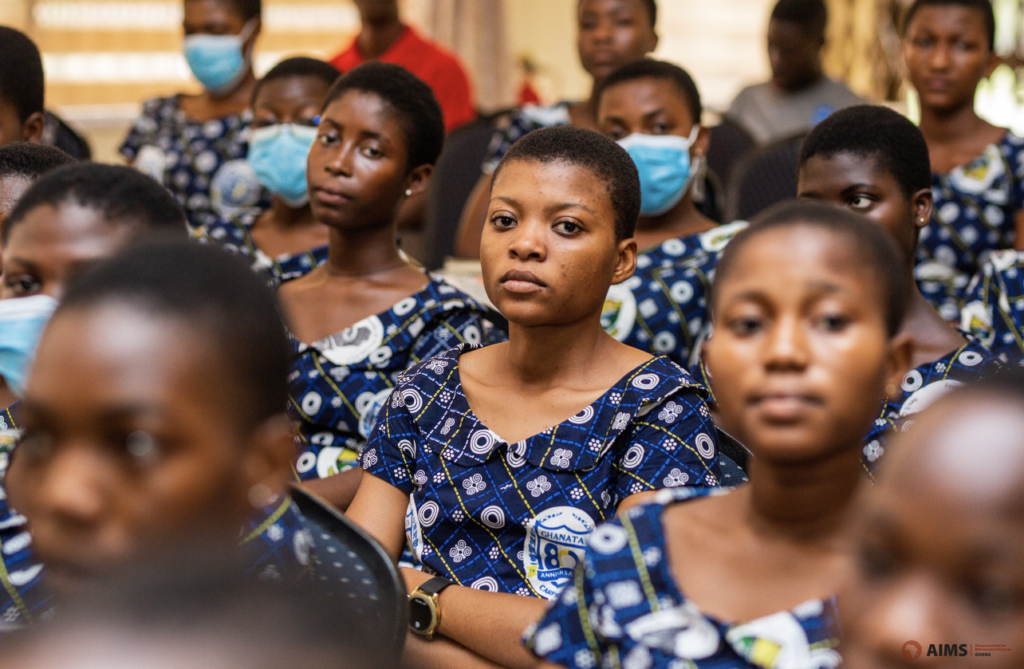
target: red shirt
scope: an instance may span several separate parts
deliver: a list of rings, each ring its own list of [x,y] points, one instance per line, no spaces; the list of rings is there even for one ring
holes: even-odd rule
[[[378,60],[403,66],[430,86],[438,100],[444,115],[446,130],[450,131],[474,119],[476,115],[468,79],[462,66],[456,57],[436,44],[423,38],[407,25],[403,33]],[[331,62],[344,73],[366,61],[355,39],[348,49],[336,56]]]

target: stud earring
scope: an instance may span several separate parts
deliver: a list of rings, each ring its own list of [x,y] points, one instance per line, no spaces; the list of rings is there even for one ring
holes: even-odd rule
[[[413,194],[412,193],[411,189],[407,189],[405,193],[406,196],[409,197]]]

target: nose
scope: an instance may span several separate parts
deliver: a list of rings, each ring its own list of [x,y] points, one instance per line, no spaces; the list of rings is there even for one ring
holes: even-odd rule
[[[806,366],[808,358],[808,341],[804,327],[799,317],[783,317],[776,320],[770,329],[767,339],[766,364],[771,369],[789,371],[802,369]]]
[[[353,166],[356,148],[354,144],[346,143],[342,143],[330,156],[329,160],[325,164],[325,169],[334,176],[350,176],[353,172]]]
[[[519,260],[528,260],[543,261],[546,257],[546,246],[543,235],[547,228],[544,224],[522,220],[517,227],[510,232],[511,236],[509,246],[509,256]]]
[[[591,32],[593,41],[600,44],[610,43],[612,41],[613,31],[612,22],[608,20],[599,20]]]
[[[949,48],[944,45],[938,45],[936,48],[932,49],[928,63],[931,69],[936,70],[945,70],[949,68],[951,63]]]
[[[896,587],[872,600],[872,604],[866,607],[858,617],[848,622],[848,631],[851,644],[861,646],[861,650],[865,655],[875,658],[875,666],[914,666],[914,660],[925,657],[929,643],[956,637],[955,630],[947,629],[937,617],[946,608],[937,596],[932,585],[922,577],[904,579]]]
[[[101,482],[97,476],[98,468],[97,456],[84,447],[66,447],[56,451],[49,459],[35,493],[39,508],[55,525],[57,530],[65,535],[92,531],[98,525],[103,516],[105,505]]]

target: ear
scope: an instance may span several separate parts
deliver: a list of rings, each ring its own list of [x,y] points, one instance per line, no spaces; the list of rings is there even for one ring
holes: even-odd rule
[[[636,268],[636,264],[638,249],[637,241],[633,237],[620,241],[617,246],[617,259],[612,278],[612,285],[618,285],[632,276]]]
[[[900,333],[891,339],[887,359],[885,394],[889,399],[894,400],[898,398],[903,378],[911,369],[911,361],[913,353],[913,339],[910,333]]]
[[[246,446],[247,450],[243,462],[245,482],[250,491],[250,502],[255,506],[272,503],[273,497],[284,492],[291,477],[292,458],[295,453],[294,433],[286,414],[280,414],[265,421],[250,433]],[[257,499],[253,499],[255,491],[263,491],[262,495],[256,494]]]
[[[255,42],[261,33],[262,27],[262,20],[260,17],[256,17],[250,20],[254,21],[254,25],[251,34],[243,46],[243,52],[246,52],[254,48]]]
[[[991,52],[989,62],[985,68],[983,76],[987,79],[993,74],[994,70],[1005,62],[1003,58],[995,52]]]
[[[45,116],[43,112],[33,112],[22,125],[21,132],[21,137],[22,141],[38,143],[42,141],[43,134],[45,127]]]
[[[405,190],[410,197],[423,193],[429,188],[433,170],[433,165],[422,165],[415,168],[406,176],[405,185]]]
[[[934,198],[932,190],[929,188],[918,190],[911,198],[914,219],[914,223],[918,230],[922,229],[928,224],[931,219],[934,205]]]
[[[656,50],[660,40],[659,34],[654,30],[652,28],[650,47],[648,50],[648,53],[652,52]]]
[[[710,133],[710,129],[701,124],[696,140],[691,148],[692,157],[699,157],[707,155],[710,145],[711,138]]]

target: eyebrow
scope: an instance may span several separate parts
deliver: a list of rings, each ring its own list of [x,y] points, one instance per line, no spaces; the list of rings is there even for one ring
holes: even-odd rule
[[[814,297],[842,292],[843,290],[842,286],[829,282],[814,281],[807,284],[808,289],[814,293]],[[751,289],[735,295],[732,300],[748,300],[758,302],[762,302],[766,301],[766,295],[763,291],[756,289]]]
[[[166,413],[159,405],[147,403],[116,403],[109,406],[103,407],[94,413],[94,417],[101,421],[119,421],[142,416],[161,416]],[[30,416],[41,423],[49,423],[54,422],[54,418],[59,412],[45,402],[26,397],[22,402],[22,410],[25,416]]]
[[[840,192],[845,195],[852,192],[859,190],[875,190],[879,187],[873,184],[863,183],[851,184],[853,185],[848,186]]]
[[[579,202],[564,202],[551,205],[545,208],[544,211],[547,214],[553,214],[567,209],[578,208],[594,215],[598,215],[593,209]],[[491,200],[499,200],[517,208],[522,208],[524,204],[513,198],[505,196],[495,196]]]

